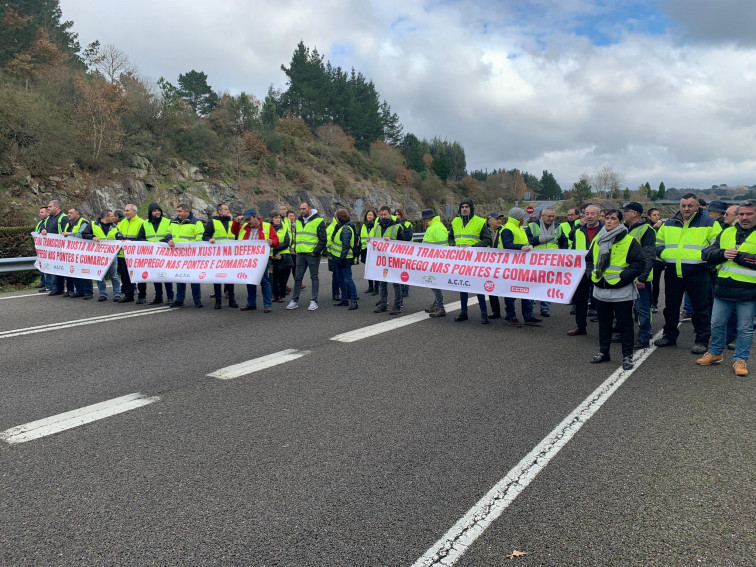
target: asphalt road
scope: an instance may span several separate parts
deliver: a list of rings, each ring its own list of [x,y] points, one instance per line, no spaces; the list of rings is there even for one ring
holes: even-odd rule
[[[413,287],[400,317],[372,313],[375,298],[363,294],[357,312],[331,306],[327,268],[321,266],[320,310],[288,310],[276,303],[273,313],[213,310],[209,287],[204,285],[205,308],[160,309],[17,292],[0,296],[0,431],[139,392],[153,403],[23,443],[0,442],[0,565],[177,565],[334,566],[413,565],[599,386],[618,374],[619,345],[613,345],[614,362],[595,366],[587,362],[597,351],[597,324],[583,338],[564,335],[575,324],[567,306],[556,305],[542,327],[510,328],[500,320],[480,326],[476,305],[468,322],[420,317],[415,322],[348,343],[332,337],[423,311],[433,294]],[[457,566],[564,565],[752,566],[756,555],[756,454],[754,404],[756,365],[747,379],[736,378],[729,363],[707,369],[695,366],[690,323],[682,323],[679,348],[655,349],[553,456],[539,461],[539,472],[469,545],[456,562]],[[208,373],[290,349],[301,357],[229,380],[208,377]],[[309,289],[303,291],[300,303],[306,307]],[[515,549],[528,555],[507,559]]]

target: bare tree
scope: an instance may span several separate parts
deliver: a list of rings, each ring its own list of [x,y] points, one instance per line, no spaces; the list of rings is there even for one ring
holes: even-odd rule
[[[131,75],[135,74],[137,69],[135,65],[131,63],[127,55],[118,48],[111,44],[107,44],[99,50],[97,54],[93,59],[95,68],[112,84],[116,84],[122,74]]]
[[[604,166],[590,178],[592,188],[597,191],[599,197],[610,197],[619,192],[620,188],[624,182],[624,176],[607,165]]]

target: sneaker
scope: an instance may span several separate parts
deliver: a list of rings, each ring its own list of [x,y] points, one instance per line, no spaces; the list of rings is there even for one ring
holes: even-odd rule
[[[547,318],[551,317],[550,316],[550,313],[547,311],[543,311],[543,309],[540,313],[542,317]]]
[[[465,312],[460,314],[454,318],[455,322],[460,322],[467,321],[468,319],[468,314]]]
[[[715,355],[709,352],[706,352],[703,357],[696,360],[696,364],[703,366],[709,366],[709,365],[721,363],[723,359],[722,355]]]
[[[115,297],[114,295],[113,301],[119,303],[121,299],[121,297],[120,295],[116,295]]]
[[[99,296],[98,301],[99,302],[107,301],[108,298],[105,296]]]
[[[691,348],[690,352],[693,354],[702,354],[706,353],[708,349],[707,345],[701,344],[696,344]]]
[[[593,308],[589,308],[587,312],[587,315],[591,317],[593,317],[597,316],[597,310]]]
[[[726,347],[729,350],[733,350],[733,352],[736,348],[736,342],[734,341],[732,342],[727,344]]]
[[[386,306],[380,306],[380,305],[374,309],[374,313],[380,313],[385,312],[388,310]]]
[[[658,311],[658,307],[656,304],[652,304],[650,308],[651,313],[657,313]]]
[[[633,349],[636,350],[642,349],[644,348],[648,348],[650,345],[650,341],[646,340],[637,340],[634,342]]]
[[[161,298],[156,298],[147,303],[150,305],[154,305],[161,304],[163,303],[163,299]]]
[[[389,314],[395,316],[395,315],[399,315],[401,312],[401,308],[399,307],[394,307],[390,312],[389,310]]]
[[[505,323],[508,325],[516,327],[522,327],[522,323],[516,318],[512,319],[505,319]]]
[[[288,310],[291,310],[296,309],[299,307],[297,302],[293,300],[286,306],[287,311]]]
[[[676,339],[672,339],[668,337],[663,335],[663,336],[655,341],[654,340],[654,345],[658,347],[662,347],[675,346],[676,344]]]
[[[501,314],[497,312],[494,312],[487,317],[490,319],[497,319],[501,318]]]
[[[429,317],[433,318],[444,317],[446,316],[446,312],[444,308],[442,307],[437,307],[436,310],[431,313],[429,313]]]
[[[691,320],[691,316],[684,310],[683,309],[680,313],[679,320],[681,322],[689,321]]]
[[[603,353],[599,352],[599,353],[590,359],[590,363],[593,364],[597,364],[610,361],[611,359],[610,355],[607,353]]]
[[[743,377],[748,375],[748,371],[746,361],[742,360],[736,360],[733,365],[734,371],[737,376]]]
[[[623,357],[623,361],[622,366],[623,370],[629,370],[633,368],[634,366],[632,356],[625,356],[627,357]]]
[[[144,298],[139,298],[136,300],[136,304],[144,304],[146,303],[146,299]]]
[[[318,309],[318,305],[316,301],[312,300],[311,301],[309,305],[308,310],[309,311],[314,311]]]
[[[425,312],[430,314],[431,313],[435,312],[438,308],[439,307],[434,304],[432,304],[428,307],[424,309]]]

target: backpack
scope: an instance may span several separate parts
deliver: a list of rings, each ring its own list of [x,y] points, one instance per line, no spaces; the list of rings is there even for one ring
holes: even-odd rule
[[[362,249],[362,243],[360,231],[354,226],[350,227],[353,232],[354,236],[354,243],[352,249],[355,264],[358,264],[360,257]]]

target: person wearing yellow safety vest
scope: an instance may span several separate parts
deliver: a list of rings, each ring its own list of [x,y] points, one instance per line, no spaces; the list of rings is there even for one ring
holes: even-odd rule
[[[375,211],[370,209],[364,213],[362,226],[361,227],[361,249],[360,258],[362,263],[365,264],[367,253],[367,248],[370,234],[372,233],[377,217]],[[376,296],[379,292],[377,281],[368,280],[368,287],[365,293],[370,293]]]
[[[525,211],[517,206],[509,210],[507,221],[500,231],[501,248],[506,249],[527,252],[531,250],[532,246],[523,227],[527,221],[527,215]],[[543,320],[533,315],[534,300],[522,298],[521,305],[523,320],[526,325],[539,325]],[[515,308],[515,298],[505,297],[505,322],[512,326],[521,327],[522,323],[517,319]]]
[[[449,233],[449,245],[463,247],[470,246],[481,239],[484,232],[488,230],[485,219],[475,214],[474,202],[470,199],[462,199],[458,209],[458,216],[452,220]],[[455,322],[468,321],[468,292],[460,291],[461,310],[459,315],[455,318]],[[477,294],[482,321],[485,325],[488,320],[486,303],[484,294]]]
[[[173,248],[177,243],[201,241],[204,233],[204,226],[201,221],[194,216],[189,205],[180,203],[177,207],[177,217],[170,223],[169,228],[168,245]],[[176,283],[176,292],[174,301],[169,304],[170,307],[180,307],[184,305],[186,290],[186,283]],[[193,303],[197,309],[203,307],[201,299],[201,288],[199,283],[190,283]]]
[[[46,217],[39,233],[43,236],[50,234],[61,234],[68,222],[67,216],[63,214],[59,200],[55,199],[49,202],[47,207],[48,211],[48,216]],[[49,293],[50,296],[63,295],[65,291],[65,277],[61,275],[49,274],[52,289]]]
[[[279,244],[271,249],[271,263],[273,274],[272,282],[273,292],[272,302],[284,303],[286,292],[286,286],[293,264],[292,256],[290,252],[291,244],[291,235],[288,222],[284,223],[285,213],[281,214],[280,207],[271,211],[271,224],[278,238]]]
[[[124,208],[124,218],[117,224],[116,240],[137,241],[146,241],[144,225],[144,220],[137,216],[137,207],[133,204],[127,204]],[[121,282],[122,296],[118,303],[134,302],[134,297],[135,287],[131,280],[129,269],[126,262],[123,250],[120,250],[117,257],[118,267],[118,272]],[[146,283],[138,283],[136,287],[138,294],[138,303],[146,303]]]
[[[145,234],[147,241],[154,242],[167,242],[171,220],[163,215],[162,208],[155,202],[149,204],[147,218],[144,224]],[[150,305],[163,304],[163,286],[165,286],[166,297],[169,304],[174,300],[174,292],[173,283],[168,282],[164,283],[158,282],[153,283],[155,295],[154,299],[149,302]]]
[[[71,208],[68,212],[68,222],[64,230],[61,234],[65,237],[83,238],[82,232],[89,230],[90,222],[82,216],[82,211],[78,208]],[[93,284],[91,279],[79,278],[68,278],[75,291],[69,296],[72,298],[82,297],[85,301],[93,298]]]
[[[43,293],[52,291],[52,277],[46,279],[46,276],[44,272],[40,272],[40,283],[37,287],[39,288],[39,293]],[[34,232],[39,233],[44,226],[45,221],[48,215],[48,208],[45,206],[39,208],[38,213],[38,220]]]
[[[560,222],[560,226],[563,236],[569,240],[571,234],[574,229],[576,221],[578,221],[580,217],[579,210],[574,207],[567,210],[567,221]]]
[[[590,203],[585,207],[580,224],[574,228],[570,236],[571,244],[570,248],[574,250],[589,250],[593,240],[604,225],[598,219],[599,207]],[[573,296],[572,302],[575,307],[575,315],[576,327],[566,333],[570,336],[587,335],[587,321],[589,298],[591,286],[590,274],[585,273],[581,279]]]
[[[337,224],[329,242],[329,263],[334,265],[334,273],[337,277],[340,293],[339,301],[334,306],[348,306],[348,310],[358,310],[358,299],[356,287],[352,277],[352,267],[356,259],[355,250],[357,235],[356,225],[352,222],[348,210],[341,208],[334,213]]]
[[[279,238],[271,224],[263,221],[254,208],[250,208],[241,215],[236,217],[230,231],[237,236],[237,240],[266,240],[272,250],[279,245]],[[272,309],[272,288],[269,276],[270,259],[268,260],[260,284],[262,292],[264,313],[270,313]],[[247,283],[247,302],[245,306],[241,307],[240,311],[257,310],[256,300],[257,285]]]
[[[97,242],[105,240],[116,240],[118,229],[114,222],[113,210],[107,209],[100,212],[100,217],[93,222],[90,226],[82,235],[83,238]],[[107,301],[107,287],[105,281],[105,277],[110,277],[113,288],[113,301],[118,302],[121,298],[121,285],[117,270],[117,261],[113,261],[108,268],[106,273],[102,280],[97,280],[98,294],[99,292],[98,302]]]
[[[657,256],[666,263],[665,276],[665,299],[663,336],[655,341],[655,345],[661,347],[672,346],[676,344],[679,333],[678,329],[680,308],[683,295],[686,291],[693,307],[692,322],[695,333],[695,343],[691,350],[692,354],[704,354],[707,350],[710,337],[711,321],[711,289],[709,268],[702,257],[702,251],[713,242],[716,237],[722,230],[721,226],[699,208],[699,204],[695,194],[687,193],[681,198],[679,211],[662,225],[657,233],[656,248]]]
[[[332,258],[333,256],[332,252],[333,241],[332,237],[338,225],[338,219],[334,216],[330,224],[326,228],[326,233],[327,241],[325,253],[326,258]],[[331,279],[332,299],[337,302],[341,302],[341,292],[338,280],[337,272],[331,270],[331,264],[329,264],[329,270],[331,273]]]
[[[471,245],[474,247],[480,247],[501,248],[501,231],[504,215],[494,211],[488,214],[486,221],[487,225],[487,231],[482,232],[481,240]],[[483,324],[487,324],[488,319],[497,319],[501,318],[501,309],[499,296],[493,295],[488,296],[491,308],[491,312],[486,320],[483,320]]]
[[[411,233],[406,230],[403,225],[392,216],[390,207],[384,205],[379,210],[379,217],[373,228],[371,239],[381,239],[386,241],[393,240],[398,240],[407,241],[411,240]],[[388,310],[388,282],[384,281],[377,282],[379,289],[379,300],[374,311],[376,313],[384,312]],[[399,283],[392,283],[394,294],[394,300],[389,315],[400,315],[402,304],[401,288]]]
[[[637,339],[634,344],[634,349],[646,348],[650,345],[651,333],[651,301],[653,272],[654,268],[656,233],[646,218],[642,216],[643,208],[639,202],[628,202],[622,209],[624,222],[629,234],[639,242],[644,253],[644,267],[642,272],[635,282],[638,292],[638,297],[635,302],[635,307],[638,323],[638,332]]]
[[[747,362],[750,357],[754,333],[753,322],[756,311],[756,199],[748,199],[740,204],[738,211],[738,220],[735,224],[724,229],[716,238],[714,244],[704,250],[703,256],[709,264],[717,267],[711,322],[711,342],[705,355],[695,362],[700,365],[707,366],[722,362],[727,339],[727,326],[732,314],[736,313],[737,327],[733,369],[737,376],[748,376]]]
[[[646,264],[646,259],[640,243],[628,233],[628,229],[621,221],[623,213],[616,209],[607,209],[605,213],[605,225],[593,240],[586,259],[586,270],[594,284],[593,294],[596,300],[599,326],[599,353],[589,361],[594,364],[611,361],[610,350],[612,342],[612,328],[615,317],[621,338],[623,362],[622,367],[626,371],[633,368],[633,351],[634,325],[632,312],[633,302],[639,296],[635,281],[642,273]]]
[[[569,241],[563,232],[562,225],[555,224],[555,211],[551,208],[544,208],[540,214],[540,219],[529,223],[524,229],[529,240],[535,249],[567,249],[569,246]],[[550,317],[550,308],[551,302],[547,301],[540,301],[540,312],[542,317]]]
[[[231,214],[228,205],[221,203],[216,206],[216,215],[210,218],[205,225],[202,240],[215,244],[219,243],[219,245],[231,240],[236,240],[236,236],[231,232],[232,224]],[[229,308],[235,309],[239,307],[235,299],[235,292],[234,285],[229,283],[223,284],[213,283],[215,304],[214,309],[219,310],[222,306],[222,299],[224,295],[228,297],[228,304]]]
[[[422,242],[424,243],[448,246],[448,231],[441,221],[440,216],[436,215],[434,209],[424,209],[421,214],[425,227],[425,231]],[[431,318],[446,317],[446,312],[444,307],[442,290],[435,288],[431,288],[434,294],[434,302],[424,310]]]
[[[405,231],[405,235],[409,234],[409,238],[408,241],[412,241],[413,232],[413,226],[411,222],[407,218],[406,214],[402,208],[398,208],[394,210],[394,215],[396,218],[398,223],[402,225]],[[409,284],[400,284],[403,299],[408,297],[409,293]],[[402,305],[403,308],[403,302]]]
[[[291,300],[285,309],[290,310],[297,309],[305,272],[309,269],[311,282],[311,299],[308,310],[313,311],[318,309],[319,274],[320,256],[327,244],[326,225],[324,220],[318,213],[317,209],[313,209],[308,202],[302,202],[299,207],[300,216],[296,221],[296,242],[295,249],[297,256],[295,268],[295,277]]]

